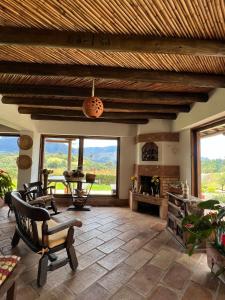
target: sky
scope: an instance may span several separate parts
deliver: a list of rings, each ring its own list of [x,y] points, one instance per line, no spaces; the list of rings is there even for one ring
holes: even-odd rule
[[[201,138],[201,157],[209,158],[210,159],[214,159],[218,158],[225,159],[225,135],[221,134],[217,135],[208,137]]]

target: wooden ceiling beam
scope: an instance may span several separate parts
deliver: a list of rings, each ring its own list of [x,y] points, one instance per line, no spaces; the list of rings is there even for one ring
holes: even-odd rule
[[[114,80],[125,80],[133,82],[134,81],[151,83],[180,84],[192,87],[221,88],[225,87],[225,75],[204,74],[181,72],[157,71],[142,69],[136,69],[112,67],[100,66],[73,65],[63,64],[44,64],[36,63],[14,62],[4,62],[0,62],[0,73],[4,74],[38,76],[60,76],[86,78],[94,78]]]
[[[114,89],[107,89],[95,88],[95,95],[104,99],[124,99],[147,100],[151,99],[158,100],[174,100],[183,101],[204,102],[208,101],[208,94],[204,93],[178,93],[160,92],[140,91],[136,90]],[[10,94],[17,95],[42,95],[46,96],[50,95],[57,96],[72,96],[82,98],[91,97],[91,88],[74,87],[56,86],[33,85],[7,84],[0,84],[0,93],[4,95]]]
[[[84,117],[75,117],[57,116],[49,116],[45,115],[31,114],[31,119],[33,120],[37,120],[56,121],[63,121],[63,122],[67,121],[86,122],[104,122],[113,123],[132,124],[146,124],[150,121],[147,119],[107,119],[101,118],[95,119],[91,119]]]
[[[102,116],[99,118],[110,119],[147,119],[151,118],[158,119],[170,119],[174,120],[177,116],[176,113],[157,113],[153,112],[145,113],[137,113],[131,112],[133,113],[119,112],[103,112]],[[84,117],[84,115],[82,111],[69,110],[64,109],[59,109],[39,108],[23,107],[19,106],[18,108],[18,112],[22,114],[34,114],[39,115],[60,116],[80,117]]]
[[[150,53],[173,54],[185,55],[225,57],[225,45],[224,41],[212,40],[180,39],[182,38],[165,38],[128,35],[122,35],[98,34],[83,32],[74,32],[54,30],[46,30],[10,27],[0,27],[0,45],[22,45],[67,48],[83,49],[92,50],[105,51],[128,52]]]
[[[104,101],[104,109],[107,111],[123,111],[130,112],[134,111],[151,112],[170,112],[174,113],[181,112],[190,112],[190,105],[171,105],[149,104],[145,104],[129,103],[131,104],[110,102]],[[78,99],[68,100],[55,99],[33,98],[23,98],[11,97],[3,96],[2,99],[2,103],[7,104],[14,104],[19,105],[37,107],[35,108],[42,107],[63,108],[68,107],[73,108],[82,109],[83,101]]]

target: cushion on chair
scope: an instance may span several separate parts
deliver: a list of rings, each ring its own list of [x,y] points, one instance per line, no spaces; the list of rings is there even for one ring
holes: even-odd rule
[[[49,248],[53,248],[64,243],[65,243],[68,232],[68,229],[64,229],[66,230],[63,230],[54,234],[48,236],[48,246]],[[35,222],[37,223],[37,227],[38,233],[39,242],[42,243],[42,226],[43,222]],[[55,227],[56,226],[60,224],[54,221],[55,220],[49,219],[51,220],[47,221],[48,227],[49,228]]]

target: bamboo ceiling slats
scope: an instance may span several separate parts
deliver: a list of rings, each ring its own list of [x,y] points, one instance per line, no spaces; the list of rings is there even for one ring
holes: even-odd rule
[[[124,53],[85,50],[65,49],[57,49],[41,47],[37,47],[33,48],[28,46],[0,46],[0,60],[10,61],[25,62],[54,63],[73,64],[96,65],[115,66],[119,67],[142,68],[157,70],[162,70],[182,72],[215,73],[213,74],[225,74],[225,58],[217,57],[210,57],[182,55],[154,54],[136,53],[122,52]]]
[[[92,0],[47,0],[43,1],[37,0],[1,0],[0,7],[0,25],[4,26],[33,27],[66,30],[129,34],[140,34],[156,36],[169,37],[201,38],[206,39],[225,39],[225,7],[224,0],[172,0],[168,1],[162,0]]]
[[[99,79],[95,79],[95,84],[96,88],[124,89],[131,90],[159,91],[170,92],[204,92],[206,93],[210,90],[207,88],[196,88],[178,84],[173,84],[151,83],[152,84],[141,82],[134,82],[122,80],[113,80]],[[91,89],[92,83],[92,79],[88,78],[82,78],[59,76],[60,77],[48,76],[32,76],[18,75],[0,74],[0,84],[20,84],[43,85],[47,85],[68,86],[75,87],[77,86],[82,87],[86,87]]]
[[[224,87],[225,63],[224,47],[225,35],[225,0],[48,0],[0,0],[0,29],[6,27],[15,27],[14,34],[10,36],[9,29],[1,30],[0,61],[23,62],[33,63],[32,68],[29,72],[16,69],[9,69],[10,64],[1,70],[0,77],[0,84],[1,92],[9,104],[22,104],[21,110],[32,104],[34,100],[43,104],[42,112],[48,108],[50,118],[57,118],[51,114],[54,105],[54,99],[60,107],[59,99],[66,102],[70,99],[74,101],[80,101],[91,93],[92,76],[97,77],[95,83],[96,89],[110,108],[123,111],[126,104],[133,103],[133,108],[137,109],[139,104],[157,105],[161,108],[149,106],[152,110],[175,110],[172,114],[151,115],[151,117],[175,119],[177,113],[182,111],[188,112],[192,103],[196,101],[204,102],[208,100],[208,93],[211,88]],[[128,68],[132,78],[128,76],[124,78],[121,71],[114,70],[117,76],[108,77],[108,69],[102,73],[82,73],[81,69],[74,73],[63,73],[62,68],[50,73],[44,71],[35,73],[34,63],[69,64],[92,66],[106,66],[124,68]],[[166,79],[162,80],[162,72],[152,80],[147,81],[150,72],[132,70],[130,68],[174,72],[178,73],[165,75]],[[44,34],[36,29],[49,29],[55,32]],[[33,118],[42,119],[41,112],[37,111]],[[27,113],[33,114],[36,108],[28,107]],[[135,46],[142,45],[143,40],[147,41],[144,48]],[[66,114],[70,111],[72,104],[67,102],[68,107]],[[145,74],[135,79],[135,73]],[[208,75],[202,76],[202,74],[222,74],[222,76]],[[194,76],[186,73],[202,73]],[[74,34],[66,31],[83,32]],[[123,35],[129,36],[125,42]],[[21,28],[30,28],[31,30],[21,30]],[[104,46],[98,46],[99,40]],[[133,47],[128,47],[127,40]],[[182,107],[174,107],[182,103]],[[149,38],[141,39],[144,35]],[[47,67],[41,65],[42,70]],[[88,33],[97,33],[94,36]],[[113,33],[113,38],[108,35]],[[145,123],[149,120],[142,119]],[[176,79],[179,72],[179,80]],[[168,108],[164,105],[173,106]],[[22,101],[17,100],[23,97]]]

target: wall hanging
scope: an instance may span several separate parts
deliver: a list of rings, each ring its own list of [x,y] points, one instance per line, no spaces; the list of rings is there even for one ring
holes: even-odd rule
[[[19,169],[28,169],[30,168],[32,164],[32,160],[31,157],[30,157],[27,155],[21,155],[17,158],[16,162]]]
[[[17,143],[19,148],[23,150],[27,150],[31,148],[33,146],[33,142],[32,138],[28,135],[22,135],[18,138]]]

